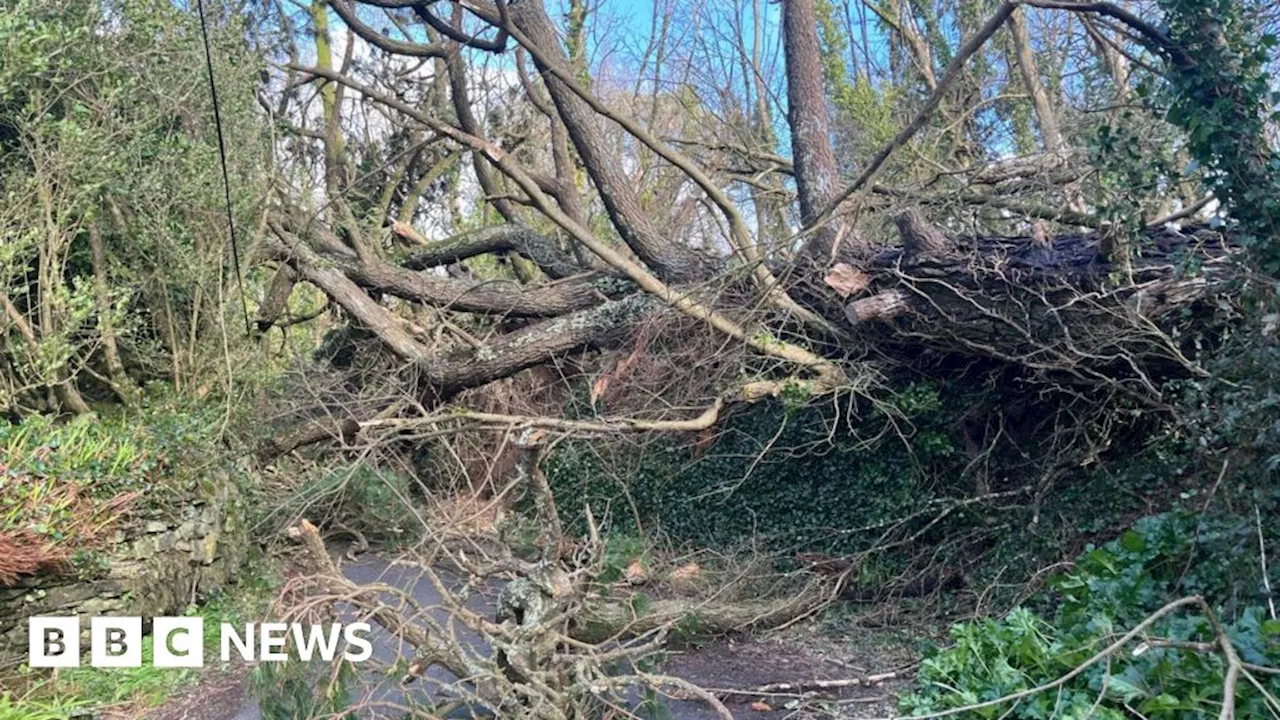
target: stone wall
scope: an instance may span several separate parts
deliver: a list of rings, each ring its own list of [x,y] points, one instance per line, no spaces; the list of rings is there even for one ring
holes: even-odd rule
[[[100,615],[150,616],[181,613],[196,596],[219,588],[238,573],[247,549],[247,532],[242,523],[243,502],[230,478],[210,478],[189,501],[131,516],[106,550],[92,562],[93,567],[79,567],[74,575],[38,575],[24,578],[14,587],[0,587],[0,668],[27,655],[27,618],[33,615],[80,615],[83,629],[87,634],[89,616]]]

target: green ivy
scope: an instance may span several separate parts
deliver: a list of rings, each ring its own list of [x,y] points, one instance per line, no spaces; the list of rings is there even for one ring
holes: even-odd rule
[[[1280,623],[1266,615],[1252,514],[1201,516],[1177,512],[1144,518],[1115,541],[1083,553],[1072,570],[1051,581],[1051,594],[1036,601],[1057,607],[1050,619],[1028,608],[1018,608],[1005,617],[958,624],[951,629],[952,646],[931,652],[920,667],[917,691],[902,698],[903,712],[921,715],[992,700],[1040,686],[1066,675],[1168,602],[1190,594],[1202,594],[1214,606],[1243,661],[1273,668],[1280,664]],[[961,714],[965,718],[1098,718],[1119,720],[1136,716],[1170,719],[1214,717],[1221,702],[1225,663],[1220,653],[1156,646],[1146,642],[1122,649],[1055,690]],[[1197,612],[1170,615],[1156,622],[1145,637],[1204,644],[1215,640],[1210,620]],[[1264,697],[1245,682],[1237,688],[1237,717],[1268,717]],[[1280,692],[1279,677],[1260,675],[1272,694]]]
[[[1241,242],[1251,248],[1262,269],[1273,274],[1280,272],[1280,184],[1280,164],[1267,139],[1267,122],[1280,119],[1274,109],[1280,94],[1274,91],[1266,67],[1277,36],[1261,32],[1252,11],[1239,0],[1159,0],[1168,26],[1168,35],[1179,51],[1172,56],[1163,95],[1168,103],[1167,120],[1185,132],[1188,153],[1205,168],[1208,183],[1243,232]]]
[[[911,419],[906,441],[889,431],[883,441],[868,444],[859,439],[888,429],[885,415],[867,407],[857,435],[847,427],[848,417],[833,410],[831,404],[803,405],[800,390],[776,403],[762,403],[732,417],[721,430],[718,442],[699,457],[684,440],[657,438],[638,453],[586,441],[561,443],[544,466],[564,516],[581,524],[585,505],[590,505],[597,519],[609,516],[613,530],[659,532],[677,543],[724,546],[751,540],[776,548],[811,548],[844,552],[862,547],[867,540],[847,531],[911,513],[924,502],[961,493],[961,465],[955,451],[953,408],[943,409],[937,390],[920,384],[900,394],[893,411]]]

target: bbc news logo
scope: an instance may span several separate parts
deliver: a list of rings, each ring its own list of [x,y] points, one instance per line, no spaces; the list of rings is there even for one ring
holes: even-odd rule
[[[290,659],[289,644],[299,660],[334,661],[341,646],[343,660],[360,663],[372,656],[373,648],[369,638],[371,628],[368,623],[305,625],[294,623],[247,623],[241,627],[223,622],[220,626],[220,660],[228,663],[235,654],[245,661],[284,661]],[[78,616],[37,616],[29,618],[29,642],[28,665],[33,668],[78,667],[81,662],[81,625]],[[141,617],[113,617],[91,617],[89,637],[89,665],[95,667],[142,667],[143,621]],[[163,668],[196,668],[204,665],[204,619],[199,617],[154,617],[152,625],[153,644],[152,665]]]

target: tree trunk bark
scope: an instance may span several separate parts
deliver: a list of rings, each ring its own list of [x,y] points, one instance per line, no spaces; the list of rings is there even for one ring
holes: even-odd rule
[[[812,0],[783,0],[783,36],[787,83],[788,117],[801,224],[807,226],[814,222],[837,191],[838,178],[837,165],[831,142],[816,17]],[[833,222],[820,227],[806,243],[803,254],[816,261],[825,262],[832,257],[841,238],[839,224]]]
[[[595,184],[609,217],[627,245],[663,279],[669,282],[683,282],[705,277],[710,266],[706,258],[692,248],[660,235],[647,213],[615,152],[604,142],[595,112],[567,85],[546,68],[539,66],[544,82],[588,173]],[[530,1],[511,5],[508,10],[513,23],[539,51],[541,57],[567,76],[572,78],[573,70],[558,39],[558,35],[541,2]]]
[[[1031,98],[1039,129],[1044,150],[1051,155],[1063,156],[1069,149],[1062,135],[1057,114],[1049,95],[1040,78],[1030,34],[1026,25],[1023,9],[1019,8],[1010,13],[1008,21],[1019,72]],[[1072,183],[1063,187],[1068,209],[1075,213],[1083,213],[1088,210],[1078,184]]]
[[[1061,134],[1057,117],[1049,96],[1041,81],[1032,46],[1031,37],[1026,25],[1023,9],[1017,9],[1009,16],[1008,25],[1012,37],[1016,60],[1019,72],[1030,96],[1039,126],[1044,149],[1051,153],[1061,153],[1066,147]]]
[[[91,223],[88,232],[94,281],[95,301],[97,305],[99,335],[102,342],[103,354],[113,392],[126,404],[131,404],[134,396],[134,387],[124,368],[119,352],[114,325],[113,312],[110,297],[104,244],[98,226]]]

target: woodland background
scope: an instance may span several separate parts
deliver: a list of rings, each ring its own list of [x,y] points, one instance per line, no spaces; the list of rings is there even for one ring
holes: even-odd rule
[[[1277,157],[1277,8],[1251,0],[1138,0],[1131,2],[908,0],[554,0],[167,2],[0,0],[0,554],[0,586],[40,573],[86,573],[142,509],[185,493],[214,464],[232,469],[246,498],[255,550],[273,557],[296,541],[339,537],[505,582],[506,616],[470,617],[455,587],[444,604],[503,649],[493,658],[473,658],[430,625],[381,616],[418,648],[410,675],[434,664],[467,679],[465,698],[515,716],[598,716],[598,688],[678,686],[642,664],[671,641],[816,621],[837,636],[867,622],[953,628],[912,672],[899,709],[921,715],[991,701],[972,717],[1280,717],[1280,629],[1274,606],[1280,448],[1280,305],[1280,161]],[[304,674],[284,718],[319,714],[319,679]],[[59,690],[30,683],[5,697],[19,718]],[[1136,625],[1149,654],[1121,644],[1085,663]],[[338,579],[311,543],[318,578]]]

